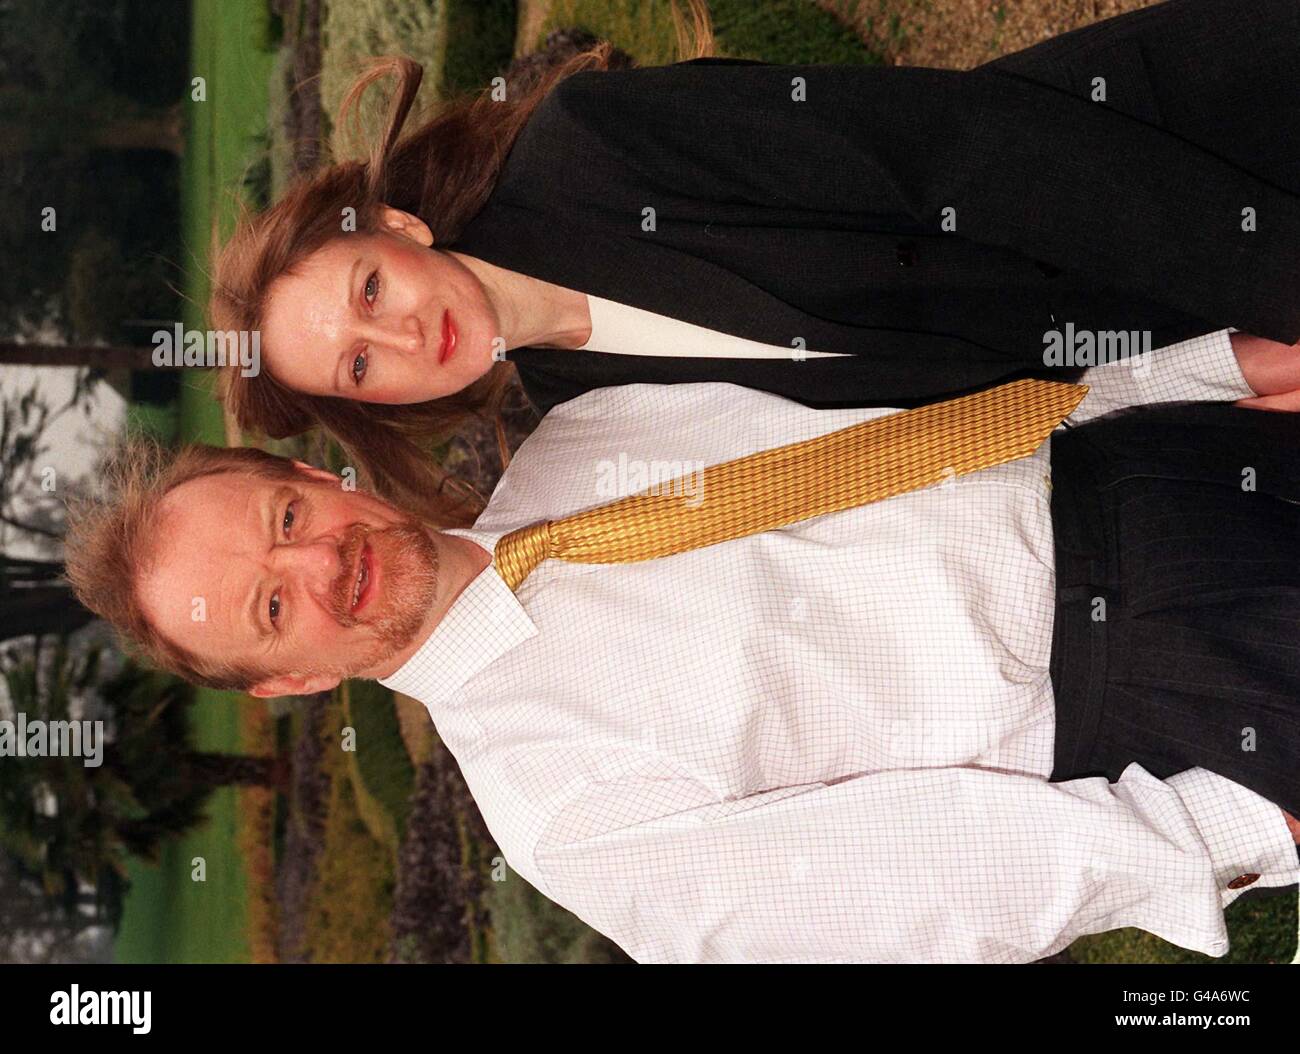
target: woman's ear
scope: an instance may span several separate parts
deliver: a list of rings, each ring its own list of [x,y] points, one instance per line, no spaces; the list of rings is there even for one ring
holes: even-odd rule
[[[391,232],[407,238],[427,247],[432,246],[433,238],[430,228],[419,218],[402,210],[385,205],[380,209],[380,220],[384,227]]]

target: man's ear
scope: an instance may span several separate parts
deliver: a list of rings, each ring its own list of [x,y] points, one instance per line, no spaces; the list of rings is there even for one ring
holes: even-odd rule
[[[340,483],[340,477],[325,469],[318,468],[307,463],[295,459],[291,462],[298,471],[318,481],[336,484]]]
[[[407,238],[427,247],[433,245],[433,235],[427,224],[417,217],[400,209],[385,205],[380,209],[380,220],[384,227],[391,232]]]
[[[248,689],[248,694],[258,698],[305,695],[331,690],[339,684],[341,677],[326,674],[314,676],[289,675],[267,679],[257,683]]]

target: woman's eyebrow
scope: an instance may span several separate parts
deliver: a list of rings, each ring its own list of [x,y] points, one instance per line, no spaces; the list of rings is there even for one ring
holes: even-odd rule
[[[334,390],[342,395],[345,390],[344,377],[345,365],[352,356],[352,346],[350,344],[340,352],[334,373]],[[354,261],[349,271],[344,299],[346,304],[351,305],[354,298],[357,274],[362,264],[362,257],[358,256]]]
[[[362,263],[362,257],[358,255],[349,271],[345,293],[345,302],[350,304],[354,298],[354,292],[356,288],[356,281],[357,273]]]
[[[352,349],[349,347],[340,354],[336,361],[336,366],[333,377],[334,387],[335,391],[340,395],[344,395],[343,374],[345,364],[352,355]]]

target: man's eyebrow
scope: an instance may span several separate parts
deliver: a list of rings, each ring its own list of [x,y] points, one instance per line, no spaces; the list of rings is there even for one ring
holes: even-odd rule
[[[273,629],[266,617],[264,581],[260,577],[250,602],[249,617],[260,641],[273,636]],[[267,530],[273,547],[276,541],[275,520],[281,496],[287,488],[282,486],[273,489],[258,511],[257,519]]]
[[[266,610],[264,603],[265,588],[260,573],[257,577],[257,587],[252,592],[252,598],[248,604],[248,617],[252,622],[252,628],[256,630],[259,641],[263,641],[270,636],[270,627],[263,617]],[[272,540],[275,536],[273,523],[276,519],[276,502],[258,502],[260,507],[257,511],[256,522],[265,529],[268,525],[272,531]]]
[[[256,631],[259,640],[264,640],[270,636],[272,631],[269,626],[261,617],[261,613],[265,611],[263,598],[264,590],[260,580],[250,603],[249,616]]]

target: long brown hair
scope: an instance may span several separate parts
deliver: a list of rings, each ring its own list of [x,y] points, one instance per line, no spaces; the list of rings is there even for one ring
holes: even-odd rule
[[[449,102],[412,132],[402,135],[422,78],[422,68],[409,58],[379,58],[352,84],[340,107],[339,126],[345,125],[369,87],[385,77],[396,77],[380,135],[371,143],[365,160],[340,162],[294,184],[277,203],[260,214],[245,214],[215,262],[208,316],[216,330],[249,332],[260,329],[268,290],[273,282],[340,234],[342,210],[354,208],[357,232],[378,231],[380,209],[387,204],[422,218],[431,229],[435,246],[453,241],[487,201],[513,142],[541,100],[561,81],[579,71],[609,69],[614,48],[604,41],[542,72],[539,79],[510,102],[493,101],[490,89]],[[256,377],[243,377],[236,364],[222,372],[220,395],[242,429],[279,439],[320,426],[341,445],[351,464],[366,476],[375,491],[437,526],[465,526],[481,512],[484,499],[467,483],[448,474],[431,458],[431,446],[450,437],[473,416],[494,419],[503,463],[508,462],[500,414],[516,380],[512,363],[496,362],[484,376],[455,394],[418,404],[386,405],[292,392],[263,369]],[[712,26],[703,0],[688,0],[692,25],[688,31],[675,0],[671,0],[679,55],[699,58],[713,52]]]

